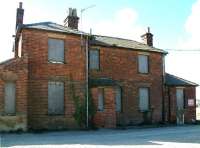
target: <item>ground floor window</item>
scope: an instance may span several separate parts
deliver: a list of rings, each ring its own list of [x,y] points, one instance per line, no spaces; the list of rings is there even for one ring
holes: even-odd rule
[[[148,111],[149,109],[149,88],[148,88],[142,87],[144,88],[139,88],[139,109],[142,111]]]
[[[122,96],[122,92],[120,87],[118,87],[115,89],[116,93],[116,101],[115,99],[116,103],[115,101],[116,105],[116,110],[117,112],[121,112],[122,108],[122,99],[121,101]]]
[[[51,114],[55,115],[64,114],[64,82],[53,81],[49,81],[51,82],[48,82],[48,113]]]
[[[104,109],[104,89],[102,88],[98,88],[98,111],[103,111]]]
[[[15,114],[16,110],[16,106],[15,108],[16,104],[16,84],[13,82],[6,82],[5,85],[5,89],[4,96],[5,94],[4,109],[6,114]]]

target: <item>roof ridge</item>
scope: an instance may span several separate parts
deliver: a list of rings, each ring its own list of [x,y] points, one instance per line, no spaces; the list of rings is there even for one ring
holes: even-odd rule
[[[53,23],[51,24],[56,24],[56,23],[49,21],[45,21],[36,23],[23,24],[23,26],[27,26],[38,25],[46,23],[45,24]],[[58,25],[59,25],[59,24],[58,23]]]
[[[139,43],[141,42],[134,40],[125,38],[115,37],[117,36],[112,36],[102,35],[94,34],[94,36],[105,37],[119,39],[124,40],[137,42]],[[145,45],[146,45],[146,44],[145,43]]]

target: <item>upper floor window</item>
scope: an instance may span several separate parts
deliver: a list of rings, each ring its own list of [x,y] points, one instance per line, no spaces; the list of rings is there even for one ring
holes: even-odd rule
[[[99,60],[100,59],[99,56],[99,50],[95,49],[97,50],[93,49],[90,49],[92,50],[89,50],[89,67],[92,71],[94,69],[95,70],[99,70],[100,65]]]
[[[56,39],[49,38],[48,41],[48,60],[49,62],[58,63],[64,63],[64,40]]]
[[[148,111],[149,109],[149,88],[148,88],[142,87],[144,88],[139,88],[139,109],[142,111]]]
[[[139,73],[144,73],[145,74],[149,73],[149,63],[148,56],[146,55],[138,55],[138,69]]]

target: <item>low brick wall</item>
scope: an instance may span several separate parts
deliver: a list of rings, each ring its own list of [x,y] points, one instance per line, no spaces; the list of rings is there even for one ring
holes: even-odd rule
[[[0,116],[0,132],[4,132],[19,131],[27,131],[27,116],[25,115],[17,115],[13,116]]]

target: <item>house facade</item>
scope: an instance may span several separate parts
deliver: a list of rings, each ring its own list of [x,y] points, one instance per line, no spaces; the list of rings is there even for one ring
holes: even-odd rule
[[[113,37],[88,34],[78,30],[78,23],[79,19],[75,9],[69,9],[69,14],[65,21],[65,26],[50,22],[44,22],[32,24],[23,24],[23,18],[24,10],[21,2],[17,12],[16,25],[15,48],[14,46],[15,57],[0,64],[0,131],[21,130],[25,131],[30,129],[37,130],[45,129],[49,130],[56,129],[75,129],[80,127],[75,117],[76,110],[79,103],[88,104],[92,102],[95,112],[92,117],[88,117],[91,106],[86,105],[85,110],[88,107],[87,115],[83,114],[82,116],[87,116],[92,123],[97,127],[104,128],[114,128],[118,126],[140,125],[140,124],[168,122],[187,123],[195,122],[196,118],[196,94],[195,89],[197,84],[166,73],[164,61],[167,52],[163,50],[153,47],[153,34],[150,33],[150,28],[142,37],[145,43],[136,42],[136,41]],[[91,97],[87,103],[87,96]]]

